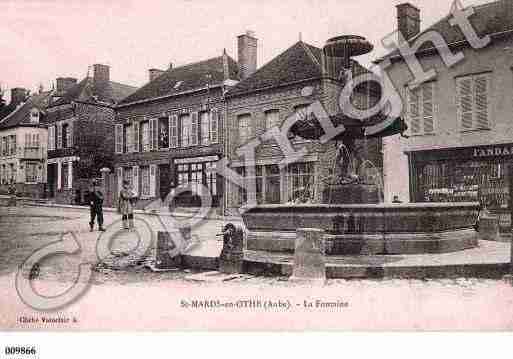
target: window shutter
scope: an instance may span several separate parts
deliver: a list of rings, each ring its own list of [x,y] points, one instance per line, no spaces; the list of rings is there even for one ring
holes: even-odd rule
[[[198,116],[198,112],[193,112],[191,118],[191,128],[190,141],[190,145],[194,146],[198,145]]]
[[[123,125],[121,124],[116,124],[115,127],[115,153],[119,154],[123,153]]]
[[[150,165],[150,195],[151,197],[155,197],[156,195],[156,165]]]
[[[178,140],[179,136],[178,125],[178,116],[176,115],[171,115],[169,119],[169,133],[170,139],[169,144],[170,148],[174,148],[178,147]]]
[[[471,77],[463,77],[457,79],[457,89],[458,107],[459,121],[461,125],[461,130],[469,130],[473,128],[473,82]]]
[[[67,131],[67,146],[68,148],[73,146],[73,122],[69,122],[68,124]]]
[[[55,148],[55,126],[49,126],[48,131],[48,146],[47,144],[48,150],[54,150]]]
[[[136,195],[138,195],[139,191],[139,166],[133,166],[133,170],[132,168],[133,174],[133,190]]]
[[[489,117],[488,108],[489,86],[489,78],[487,74],[479,75],[474,78],[474,88],[475,118],[474,125],[479,129],[485,129],[489,128],[489,123],[488,119]]]
[[[117,176],[118,188],[118,192],[121,191],[122,187],[123,177],[123,169],[124,168],[121,167],[117,168]]]
[[[408,104],[408,114],[410,125],[409,127],[411,135],[417,135],[421,133],[420,100],[420,96],[419,89],[413,90],[407,88]]]
[[[158,150],[158,135],[157,130],[158,132],[157,124],[157,120],[155,119],[150,119],[149,123],[150,129],[150,150]]]
[[[57,149],[63,148],[62,147],[62,123],[58,123],[57,126]]]
[[[434,121],[435,111],[434,107],[435,89],[435,82],[427,82],[422,87],[422,100],[423,108],[422,106],[423,128],[423,134],[429,134],[434,132]]]
[[[216,143],[219,141],[218,136],[219,116],[219,114],[218,109],[212,109],[210,116],[210,142],[212,143]]]
[[[134,135],[133,142],[133,152],[139,152],[140,150],[140,140],[139,142],[140,136],[140,127],[139,122],[135,121],[133,123],[133,137]]]

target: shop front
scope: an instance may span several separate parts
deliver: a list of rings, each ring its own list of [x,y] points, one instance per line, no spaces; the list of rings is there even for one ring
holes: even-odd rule
[[[416,202],[452,202],[479,201],[489,209],[497,211],[507,211],[509,207],[509,179],[513,157],[513,144],[497,144],[495,145],[454,148],[423,151],[414,151],[407,153],[409,157],[411,179],[410,185],[411,201]]]
[[[207,156],[182,158],[173,158],[173,172],[168,175],[174,178],[174,184],[178,187],[190,183],[194,186],[195,184],[204,186],[209,189],[212,199],[212,206],[217,207],[221,204],[222,194],[221,182],[218,178],[216,170],[217,161],[221,158],[217,155],[211,155]],[[197,207],[201,206],[201,198],[196,194],[200,191],[198,190],[189,192],[189,191],[181,193],[175,200],[174,205],[178,207]],[[167,182],[161,178],[161,183]]]

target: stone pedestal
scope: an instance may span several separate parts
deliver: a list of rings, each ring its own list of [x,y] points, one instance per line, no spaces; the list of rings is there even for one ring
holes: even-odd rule
[[[223,228],[223,248],[219,260],[219,271],[226,274],[243,273],[243,229],[230,223]]]
[[[348,184],[346,185],[329,185],[323,190],[322,203],[331,204],[372,204],[381,203],[379,187],[375,185],[359,184]]]
[[[499,218],[495,216],[484,216],[479,219],[478,226],[479,238],[483,240],[490,240],[494,241],[498,240],[500,235],[499,230]]]
[[[168,232],[163,232],[159,231],[157,235],[157,241],[155,258],[156,260],[155,267],[158,269],[167,269],[180,267],[182,259],[180,254],[176,250],[176,246],[175,242],[172,237],[172,233]]]
[[[325,256],[325,249],[323,241],[324,234],[324,230],[309,228],[296,229],[296,235],[293,273],[290,280],[295,281],[310,281],[324,283],[326,279]]]

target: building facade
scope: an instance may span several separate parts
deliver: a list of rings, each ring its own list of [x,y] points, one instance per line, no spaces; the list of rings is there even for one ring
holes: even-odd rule
[[[21,98],[19,89],[12,89],[17,93],[12,95],[11,105],[17,103],[13,110],[0,121],[0,193],[6,194],[10,185],[14,183],[18,194],[25,197],[44,198],[46,189],[47,129],[40,123],[52,92],[43,92],[30,96],[25,92],[25,96]]]
[[[116,109],[115,152],[115,171],[119,191],[123,180],[129,181],[133,189],[139,196],[138,207],[144,207],[155,201],[162,203],[172,191],[187,183],[200,184],[209,190],[215,207],[220,207],[223,202],[223,186],[215,171],[217,161],[221,159],[224,153],[224,129],[225,108],[224,95],[227,89],[239,80],[237,63],[224,51],[221,56],[178,67],[170,67],[166,70],[149,69],[149,82],[133,94],[120,102]],[[198,195],[190,191],[185,191],[171,200],[171,205],[181,207],[195,207],[201,204]]]
[[[491,208],[504,209],[508,207],[509,193],[508,184],[509,168],[512,158],[513,130],[511,126],[511,115],[513,111],[513,52],[509,51],[513,44],[513,0],[501,0],[495,2],[474,7],[475,13],[469,19],[480,38],[491,36],[488,45],[480,49],[473,49],[458,28],[449,24],[451,16],[446,17],[426,31],[435,30],[445,39],[453,53],[461,52],[464,59],[451,66],[447,66],[437,51],[429,48],[430,44],[421,47],[416,56],[425,70],[434,69],[437,75],[414,90],[410,90],[407,85],[413,78],[404,59],[398,56],[389,56],[393,63],[387,70],[396,88],[401,94],[403,102],[403,114],[408,123],[408,138],[395,137],[384,141],[385,186],[388,200],[397,195],[403,201],[420,202],[479,201]],[[415,27],[403,33],[419,34],[420,11],[407,3],[399,7],[411,7],[417,20],[409,23]]]
[[[77,79],[69,78],[58,78],[56,90],[46,111],[45,124],[48,129],[48,167],[47,171],[48,185],[48,196],[58,203],[81,204],[85,202],[85,196],[90,187],[90,180],[101,176],[100,169],[105,168],[111,168],[114,154],[114,105],[122,99],[135,91],[134,87],[117,83],[110,81],[110,67],[96,63],[93,67],[93,77],[88,76],[77,84]]]
[[[283,131],[284,121],[291,116],[308,117],[308,107],[319,100],[329,115],[340,113],[338,101],[343,85],[338,76],[342,68],[341,59],[326,60],[322,50],[300,40],[247,78],[243,80],[227,93],[227,152],[230,162],[230,166],[236,173],[249,180],[247,160],[239,151],[243,146],[258,138],[261,143],[254,149],[255,159],[254,169],[256,198],[258,204],[275,204],[301,201],[322,202],[324,188],[333,172],[336,155],[336,145],[333,141],[323,144],[317,141],[310,141],[292,137],[287,133],[294,151],[306,151],[304,156],[287,166],[279,166],[285,158],[283,149],[274,138],[262,137],[270,128],[277,127]],[[248,199],[247,190],[227,178],[227,212],[236,215]],[[381,168],[381,158],[379,150],[380,140],[369,140],[364,146],[368,159]],[[359,73],[364,69],[354,60],[350,62],[353,74]],[[364,93],[357,93],[358,101],[368,96]]]

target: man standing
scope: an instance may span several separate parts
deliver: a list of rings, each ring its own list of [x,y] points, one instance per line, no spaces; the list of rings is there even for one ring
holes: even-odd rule
[[[96,216],[98,224],[99,228],[99,231],[106,231],[103,227],[103,209],[102,209],[104,197],[96,180],[93,180],[92,185],[92,189],[89,194],[90,214],[91,219],[89,225],[90,223],[90,231],[93,231],[95,218]]]

